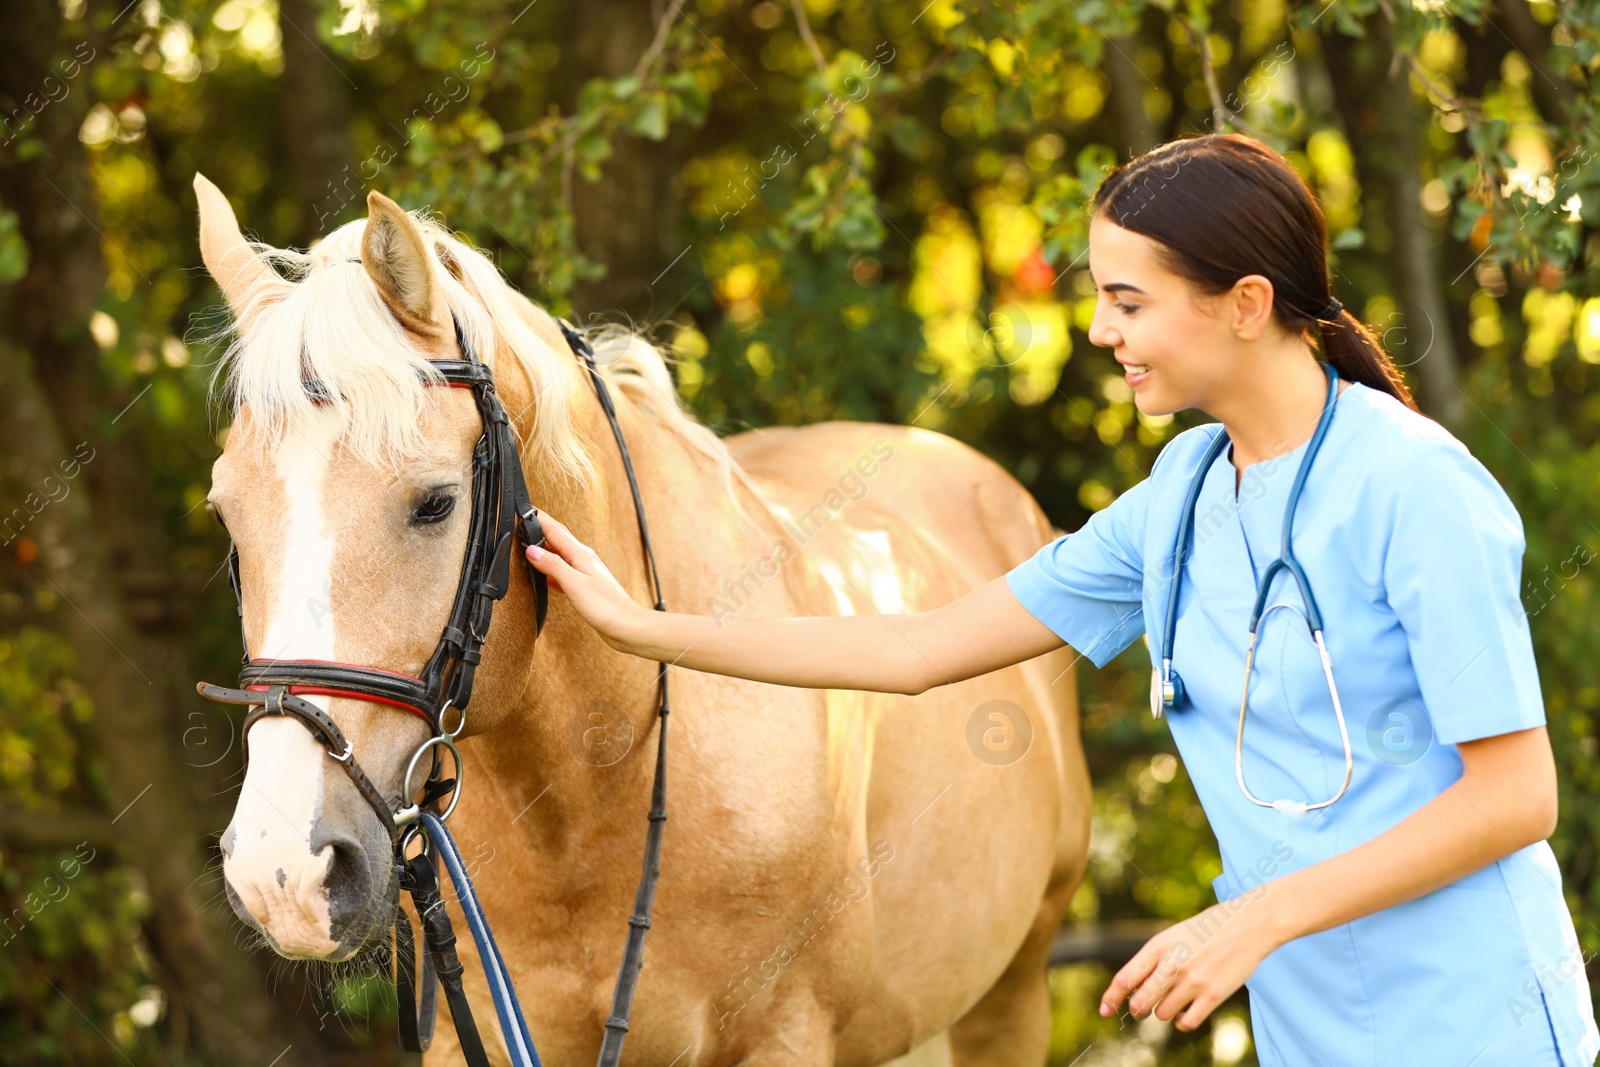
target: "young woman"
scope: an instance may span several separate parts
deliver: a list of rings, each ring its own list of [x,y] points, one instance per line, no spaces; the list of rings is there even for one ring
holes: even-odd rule
[[[653,611],[632,601],[593,553],[547,515],[548,549],[529,558],[615,648],[682,667],[796,686],[910,692],[982,674],[1069,644],[1100,667],[1146,632],[1155,666],[1152,709],[1165,716],[1222,850],[1217,906],[1154,937],[1110,982],[1099,1011],[1154,1015],[1191,1030],[1243,983],[1248,986],[1257,1052],[1262,1065],[1592,1066],[1600,1046],[1581,952],[1547,837],[1557,823],[1556,777],[1520,585],[1524,540],[1520,516],[1497,482],[1457,439],[1417,411],[1398,373],[1371,334],[1330,295],[1325,220],[1309,189],[1280,155],[1246,136],[1208,135],[1167,144],[1116,170],[1097,191],[1090,231],[1090,271],[1099,293],[1089,337],[1123,365],[1139,411],[1156,416],[1198,407],[1218,421],[1180,433],[1162,450],[1145,481],[1002,577],[940,609],[898,618],[890,631],[855,618],[725,619]],[[905,663],[938,664],[939,677],[907,677]]]

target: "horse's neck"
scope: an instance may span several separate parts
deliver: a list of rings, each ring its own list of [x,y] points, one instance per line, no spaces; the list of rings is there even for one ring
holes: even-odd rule
[[[659,663],[614,652],[559,593],[552,589],[548,619],[533,651],[533,675],[519,705],[495,729],[491,756],[502,786],[539,801],[518,816],[518,825],[557,851],[578,840],[641,821],[655,761]],[[704,614],[727,560],[745,557],[765,537],[736,514],[712,463],[672,430],[638,408],[625,393],[608,383],[639,485],[667,609]],[[586,369],[575,362],[572,405],[574,429],[586,443],[599,475],[591,487],[579,491],[541,476],[536,464],[525,464],[532,498],[595,552],[637,603],[651,608],[657,599],[642,545],[639,521],[617,442]],[[746,508],[761,518],[753,497],[746,495]]]

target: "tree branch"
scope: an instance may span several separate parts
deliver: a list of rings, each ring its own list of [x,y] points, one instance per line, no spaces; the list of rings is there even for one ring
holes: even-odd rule
[[[804,4],[804,0],[792,0],[792,6],[796,20],[797,28],[811,55],[814,63],[818,71],[825,76],[827,72],[827,66],[825,58],[812,31]]]
[[[1223,102],[1216,76],[1207,35],[1196,30],[1188,20],[1179,18],[1180,22],[1200,56],[1204,83],[1212,103],[1213,119],[1213,132],[1220,132],[1228,126],[1264,142],[1269,142],[1268,138],[1248,124]]]
[[[686,0],[675,0],[658,21],[654,38],[649,47],[641,56],[633,71],[633,77],[642,78],[647,74],[663,50],[670,31],[677,19]]]

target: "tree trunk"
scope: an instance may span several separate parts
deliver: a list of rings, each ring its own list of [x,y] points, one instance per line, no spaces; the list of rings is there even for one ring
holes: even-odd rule
[[[1549,61],[1552,44],[1551,29],[1534,18],[1526,0],[1497,0],[1500,16],[1496,23],[1513,43],[1516,50],[1532,69],[1529,86],[1543,118],[1554,124],[1567,124],[1571,119],[1571,108],[1578,96],[1578,88],[1565,72],[1553,71]]]
[[[1385,18],[1378,22],[1382,59],[1393,72],[1381,85],[1383,137],[1375,144],[1383,149],[1372,161],[1374,171],[1387,171],[1388,208],[1395,239],[1394,258],[1399,302],[1406,318],[1407,350],[1398,356],[1417,382],[1419,406],[1448,426],[1459,426],[1469,409],[1459,383],[1459,361],[1433,232],[1425,221],[1421,202],[1424,135],[1428,116],[1419,115],[1407,64],[1389,62],[1394,58],[1392,26]]]
[[[1156,145],[1156,133],[1145,112],[1144,97],[1150,83],[1134,63],[1141,38],[1136,34],[1125,38],[1107,39],[1103,65],[1111,84],[1111,103],[1116,119],[1115,129],[1128,153],[1123,159],[1138,157]]]
[[[118,837],[140,871],[149,890],[151,945],[169,1002],[169,1018],[192,1034],[196,1048],[211,1056],[273,1057],[273,1029],[254,968],[242,967],[228,946],[226,925],[202,911],[213,890],[204,877],[208,866],[197,844],[204,837],[187,787],[190,777],[176,759],[162,704],[164,672],[140,653],[142,643],[130,622],[99,532],[97,512],[86,493],[71,492],[42,510],[27,529],[39,547],[38,568],[66,605],[59,618],[95,707],[91,727],[105,766]],[[73,455],[53,415],[53,407],[25,355],[11,338],[0,341],[0,442],[26,484],[37,484]],[[113,450],[102,440],[96,454]]]
[[[279,0],[279,21],[283,55],[282,116],[285,151],[292,187],[301,203],[301,218],[296,239],[302,246],[335,228],[341,199],[330,194],[330,183],[339,178],[350,162],[351,146],[348,130],[349,93],[354,87],[335,59],[320,43],[317,32],[319,6],[312,0]]]
[[[1179,68],[1183,50],[1187,47],[1175,44],[1170,33],[1162,32],[1156,39],[1163,58],[1161,81],[1170,101],[1169,109],[1163,120],[1162,143],[1196,132],[1209,132],[1204,122],[1198,130],[1188,120],[1190,110],[1185,97],[1185,91],[1191,80],[1189,75]],[[1194,61],[1198,64],[1198,53]]]
[[[1420,408],[1447,425],[1458,425],[1468,409],[1459,386],[1458,347],[1433,234],[1424,221],[1420,202],[1423,122],[1412,99],[1407,68],[1401,63],[1392,79],[1386,74],[1393,55],[1387,20],[1378,15],[1369,19],[1367,40],[1361,42],[1329,29],[1322,37],[1336,107],[1355,160],[1371,254],[1392,258],[1397,302],[1404,316],[1405,346],[1392,345],[1394,358],[1413,379]]]
[[[227,809],[215,799],[230,761],[205,770],[186,765],[182,758],[184,713],[198,706],[187,651],[191,616],[159,593],[180,586],[149,469],[137,442],[139,390],[106,391],[87,319],[106,284],[106,268],[95,194],[78,131],[92,101],[92,65],[111,61],[105,41],[96,41],[96,55],[75,51],[56,0],[0,0],[0,18],[9,29],[0,45],[0,95],[19,102],[43,90],[52,75],[70,89],[40,109],[25,132],[42,150],[20,162],[13,146],[0,167],[0,202],[15,213],[30,256],[28,274],[0,290],[0,442],[12,488],[23,495],[52,474],[60,481],[63,461],[82,464],[71,490],[40,510],[25,530],[40,551],[26,578],[53,587],[62,603],[49,621],[67,639],[94,707],[90,732],[105,768],[108,810],[103,816],[119,853],[136,867],[149,894],[148,947],[169,1007],[165,1027],[179,1059],[191,1051],[214,1063],[270,1062],[294,1045],[293,1063],[327,1063],[327,1045],[297,1012],[304,995],[298,968],[280,986],[278,1001],[268,1000],[265,960],[240,954],[237,923],[227,908],[217,908],[213,840]],[[143,575],[140,598],[130,605],[128,574]],[[83,67],[68,77],[61,62],[74,55]]]
[[[592,184],[574,175],[571,191],[576,240],[584,254],[607,267],[605,276],[593,282],[580,282],[571,294],[575,312],[585,323],[591,315],[632,323],[641,330],[675,306],[689,286],[682,261],[668,269],[687,242],[674,244],[677,235],[679,155],[674,134],[661,143],[630,135],[617,135],[600,181]],[[652,41],[661,11],[647,0],[592,0],[574,6],[570,48],[574,59],[572,100],[588,80],[597,77],[615,78],[631,73]]]

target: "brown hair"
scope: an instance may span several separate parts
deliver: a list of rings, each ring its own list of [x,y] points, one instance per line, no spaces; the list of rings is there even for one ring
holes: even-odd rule
[[[1320,341],[1321,350],[1341,376],[1389,394],[1416,411],[1416,404],[1402,377],[1372,331],[1342,307],[1330,320],[1317,317],[1332,300],[1328,270],[1327,227],[1322,210],[1305,182],[1278,152],[1251,137],[1231,133],[1198,135],[1163,144],[1112,170],[1096,191],[1093,207],[1117,225],[1158,242],[1165,265],[1206,296],[1227,292],[1243,275],[1260,274],[1273,282],[1273,316],[1287,332]]]

